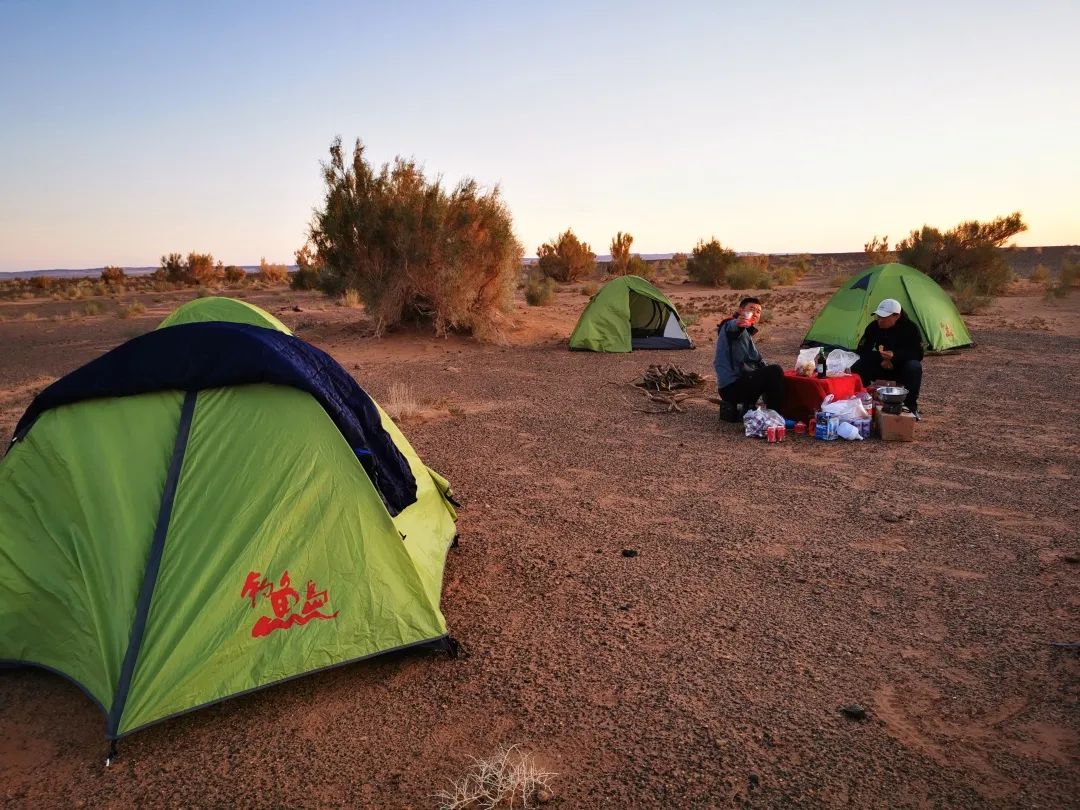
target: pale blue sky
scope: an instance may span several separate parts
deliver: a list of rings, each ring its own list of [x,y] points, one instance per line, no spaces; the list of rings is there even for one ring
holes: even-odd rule
[[[616,230],[630,231],[640,252],[684,251],[710,235],[744,251],[856,251],[875,233],[898,238],[925,222],[940,226],[1022,210],[1031,228],[1019,244],[1080,243],[1080,2],[923,2],[599,3],[89,2],[0,0],[0,270],[156,264],[162,252],[209,251],[227,263],[290,262],[322,193],[319,165],[333,136],[363,139],[376,163],[411,155],[452,183],[464,175],[501,186],[527,253],[569,226],[602,254]]]

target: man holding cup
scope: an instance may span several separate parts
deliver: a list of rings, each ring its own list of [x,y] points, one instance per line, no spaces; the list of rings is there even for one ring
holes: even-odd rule
[[[755,406],[759,397],[764,399],[766,407],[778,411],[783,404],[784,388],[784,375],[782,367],[775,364],[767,365],[752,339],[762,314],[762,303],[755,297],[742,298],[735,314],[719,324],[714,362],[718,391],[724,403],[721,408],[721,416],[731,421],[740,421],[742,412]]]

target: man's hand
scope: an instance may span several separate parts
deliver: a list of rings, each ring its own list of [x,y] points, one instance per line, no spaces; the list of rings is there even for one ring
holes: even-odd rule
[[[881,365],[882,369],[893,369],[893,364],[891,360],[882,360]]]
[[[882,347],[879,348],[879,353],[883,362],[883,366],[886,362],[890,364],[885,367],[891,367],[891,363],[894,357],[894,352],[886,350]]]

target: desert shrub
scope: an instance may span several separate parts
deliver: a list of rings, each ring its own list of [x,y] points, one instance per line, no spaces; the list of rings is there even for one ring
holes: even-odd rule
[[[215,295],[214,291],[208,288],[204,287],[198,287],[195,292],[195,298],[202,298],[211,297]]]
[[[627,267],[627,275],[634,275],[651,280],[656,276],[656,268],[651,264],[639,255],[636,254],[630,257]]]
[[[30,279],[30,286],[33,290],[47,292],[53,290],[57,285],[57,279],[53,277],[41,275],[42,276],[35,276]]]
[[[612,275],[626,275],[630,272],[629,268],[631,256],[630,249],[634,239],[631,234],[619,231],[610,243],[611,261],[608,267],[608,272]]]
[[[980,284],[975,279],[963,279],[954,283],[950,292],[959,312],[965,315],[975,314],[983,310],[991,301],[992,297],[985,294]]]
[[[777,267],[772,271],[772,276],[775,284],[779,286],[787,286],[793,284],[798,280],[799,276],[797,269],[791,265],[782,265]]]
[[[83,314],[89,316],[95,316],[101,314],[103,308],[101,303],[96,301],[89,301],[83,307]]]
[[[315,256],[313,247],[310,243],[306,243],[294,253],[298,270],[292,276],[290,280],[290,287],[295,290],[315,290],[320,288],[320,274],[321,268],[318,264]]]
[[[259,280],[270,285],[275,285],[284,283],[288,278],[288,269],[286,265],[267,262],[264,256],[260,260],[258,275]]]
[[[1040,263],[1035,267],[1030,276],[1030,280],[1035,283],[1045,283],[1049,277],[1049,268],[1045,265]]]
[[[347,166],[339,138],[330,147],[330,161],[323,166],[326,194],[322,208],[316,210],[310,233],[323,290],[334,295],[348,288],[358,289],[379,333],[407,318],[428,320],[439,334],[460,329],[482,336],[495,334],[505,312],[509,310],[517,271],[521,264],[522,248],[514,236],[512,218],[497,187],[485,192],[474,179],[466,179],[449,191],[437,180],[429,182],[415,162],[399,158],[377,171],[365,160],[361,141],[356,142],[351,163]]]
[[[212,254],[201,254],[193,252],[188,254],[186,262],[187,268],[185,282],[202,286],[212,285],[220,282],[223,276],[223,268],[220,262],[215,264]]]
[[[757,289],[770,289],[772,285],[772,280],[768,272],[761,267],[759,263],[743,260],[728,268],[726,272],[725,279],[729,287],[736,290]],[[748,259],[756,257],[745,257]]]
[[[115,266],[105,266],[101,272],[101,281],[110,285],[121,285],[125,282],[126,276],[122,268]]]
[[[223,274],[225,282],[230,285],[239,285],[244,283],[247,278],[247,272],[241,267],[233,265],[224,267]]]
[[[1080,283],[1080,262],[1065,260],[1060,267],[1057,281],[1049,278],[1045,280],[1045,294],[1047,298],[1064,298],[1070,295],[1073,287]]]
[[[142,314],[146,311],[146,307],[141,302],[135,301],[128,304],[124,305],[118,310],[117,315],[120,318],[125,319],[137,316]]]
[[[724,282],[726,273],[737,262],[737,256],[734,251],[724,247],[713,237],[708,243],[701,239],[695,247],[691,256],[687,259],[686,268],[691,279],[700,283],[719,286]]]
[[[828,284],[833,287],[838,288],[851,279],[852,274],[844,270],[836,269],[832,269],[828,277]]]
[[[673,254],[671,258],[667,262],[666,271],[670,274],[681,273],[685,271],[687,267],[688,258],[687,254],[678,252]]]
[[[553,796],[549,783],[558,774],[544,771],[537,767],[532,758],[518,750],[516,745],[498,752],[488,759],[474,759],[472,768],[464,776],[436,795],[439,802],[437,810],[462,810],[500,808],[530,808],[550,802]]]
[[[540,273],[536,273],[529,276],[526,282],[525,291],[525,299],[530,306],[545,306],[553,302],[556,286],[556,282],[551,278]]]
[[[889,263],[895,261],[896,255],[889,247],[889,241],[888,236],[882,237],[875,236],[868,242],[864,243],[864,251],[868,263],[872,266]]]
[[[359,292],[354,289],[346,289],[342,294],[340,301],[341,305],[347,308],[355,309],[363,307],[363,301]]]
[[[965,222],[944,233],[927,225],[912,233],[896,246],[899,261],[919,269],[941,284],[955,287],[960,284],[967,290],[975,290],[978,295],[996,295],[1012,280],[1012,273],[1000,249],[1010,238],[1027,229],[1019,211],[986,223],[975,221]]]
[[[593,282],[587,282],[581,287],[580,293],[584,296],[590,297],[596,294],[599,288],[597,284]]]
[[[575,281],[593,272],[596,267],[596,258],[589,245],[580,241],[570,228],[554,240],[540,246],[537,250],[539,270],[546,276],[560,282]]]

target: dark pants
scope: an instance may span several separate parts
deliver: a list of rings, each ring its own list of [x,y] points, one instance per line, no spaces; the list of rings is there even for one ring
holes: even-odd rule
[[[755,407],[759,396],[764,398],[766,407],[779,411],[783,404],[784,392],[784,373],[781,366],[774,364],[761,367],[745,373],[734,382],[719,390],[720,395],[723,399],[736,405],[743,404],[747,410]]]
[[[876,379],[883,379],[897,382],[909,391],[904,404],[911,410],[917,410],[922,377],[922,363],[917,360],[909,360],[891,369],[882,368],[879,363],[872,360],[860,359],[851,367],[851,371],[859,375],[866,386]]]

